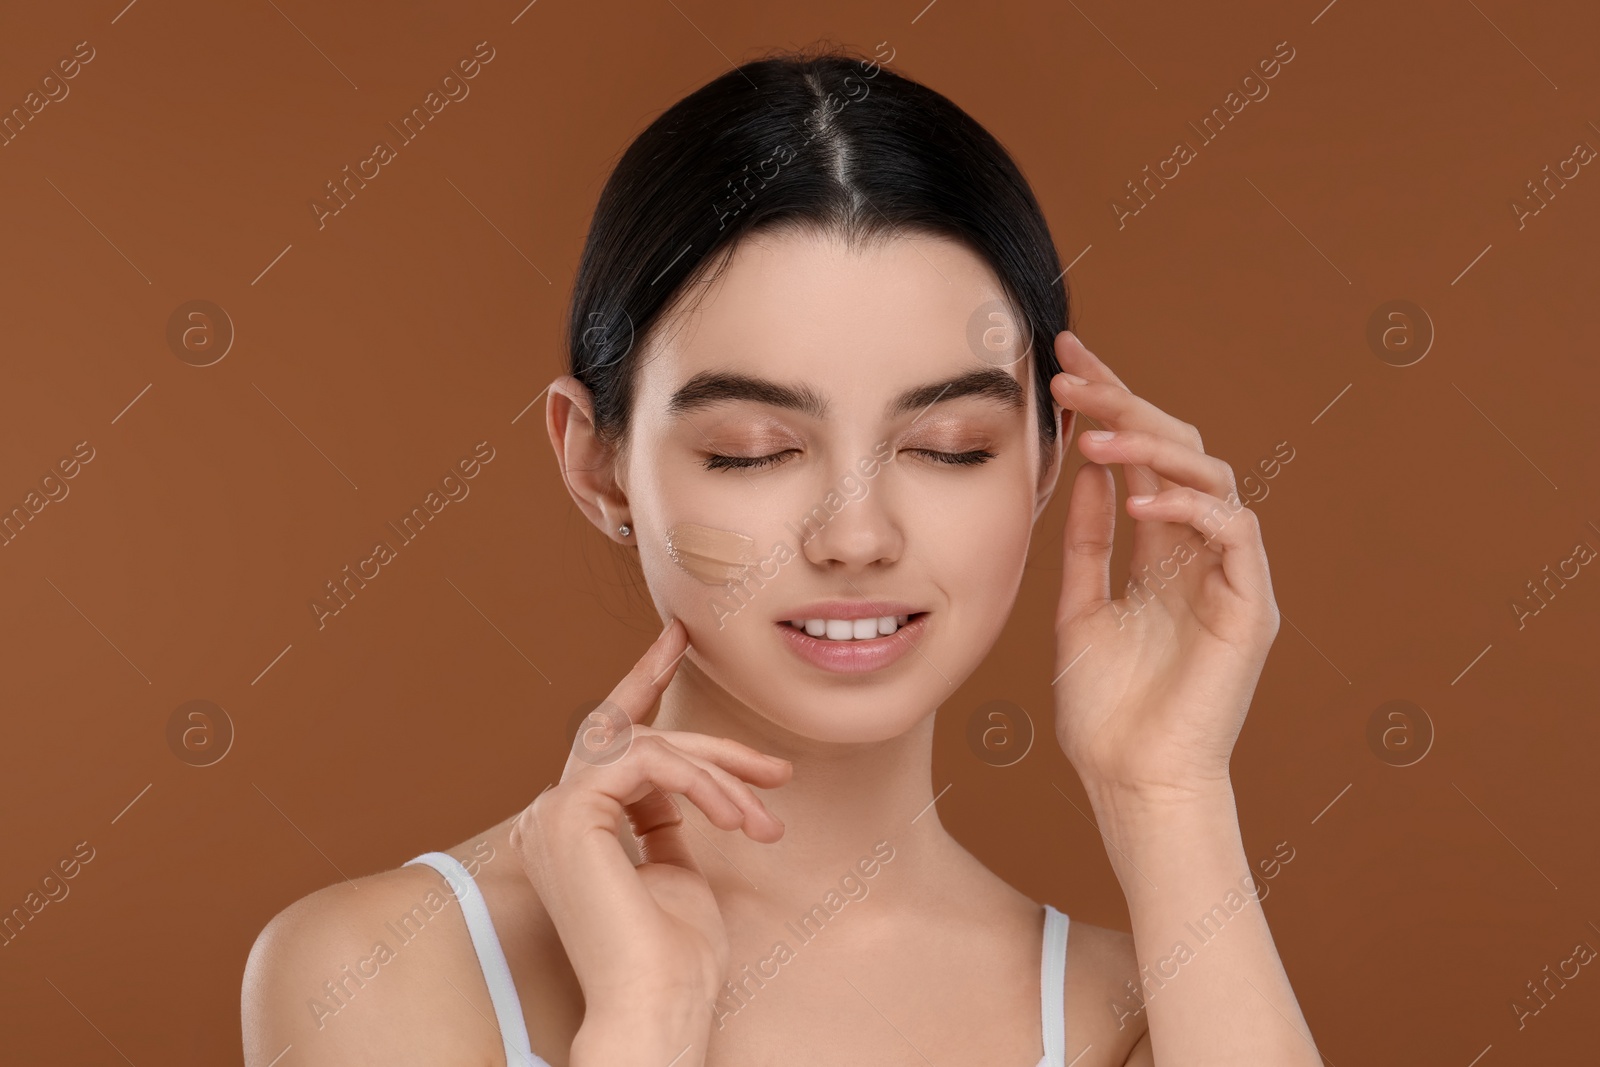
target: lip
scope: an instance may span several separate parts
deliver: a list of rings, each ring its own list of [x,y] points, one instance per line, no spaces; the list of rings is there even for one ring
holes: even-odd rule
[[[774,624],[782,633],[782,640],[802,659],[816,667],[838,673],[866,673],[885,668],[908,654],[927,629],[928,612],[883,610],[881,615],[906,614],[916,616],[894,633],[864,640],[832,641],[816,638],[782,620]],[[899,604],[882,604],[884,608],[906,606]],[[803,615],[807,618],[829,617],[825,615]],[[807,611],[815,610],[822,605],[812,605]],[[868,617],[864,612],[856,617]]]

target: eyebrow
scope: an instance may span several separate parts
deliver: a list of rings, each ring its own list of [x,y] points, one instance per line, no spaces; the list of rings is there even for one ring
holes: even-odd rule
[[[725,371],[701,371],[674,392],[667,405],[669,418],[677,418],[719,403],[745,401],[765,404],[799,412],[822,420],[828,411],[827,399],[807,385],[791,385],[760,377]],[[888,406],[887,415],[893,417],[925,409],[936,402],[971,396],[995,400],[1008,409],[1021,411],[1026,403],[1023,386],[1012,376],[994,366],[970,371],[948,379],[911,388],[896,396]]]

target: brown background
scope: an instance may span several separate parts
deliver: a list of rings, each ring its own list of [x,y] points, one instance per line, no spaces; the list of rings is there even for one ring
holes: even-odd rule
[[[1600,549],[1593,345],[1600,179],[1588,165],[1520,230],[1510,204],[1541,171],[1600,141],[1593,8],[1483,0],[1407,4],[933,4],[538,3],[317,5],[298,0],[238,5],[117,1],[36,7],[0,27],[0,106],[9,111],[82,39],[97,54],[0,156],[3,239],[0,506],[12,508],[83,439],[96,456],[0,555],[6,622],[1,910],[10,911],[82,840],[96,856],[0,955],[0,1024],[7,1063],[233,1062],[239,1055],[239,981],[252,938],[276,911],[315,888],[448,846],[518,810],[559,774],[572,709],[605,694],[659,629],[629,567],[570,506],[543,430],[543,388],[563,370],[559,327],[588,218],[608,168],[635,132],[680,96],[764,48],[819,40],[896,50],[892,66],[952,96],[1010,147],[1039,194],[1070,275],[1074,326],[1135,390],[1188,421],[1242,474],[1286,440],[1295,452],[1258,501],[1284,621],[1233,761],[1247,853],[1294,847],[1264,905],[1307,1018],[1331,1063],[1500,1064],[1593,1061],[1600,980],[1589,966],[1519,1031],[1510,1001],[1582,941],[1600,948],[1594,780],[1600,576],[1587,566],[1519,631],[1511,604],[1582,540]],[[1051,620],[1065,492],[1040,524],[1029,578],[996,652],[941,711],[935,772],[942,820],[1000,875],[1080,920],[1126,928],[1126,912],[1075,774],[1048,736]],[[320,631],[307,604],[482,439],[496,456],[427,530]],[[496,58],[322,230],[308,204],[482,40]],[[1296,58],[1121,230],[1109,204],[1283,40]],[[987,700],[1015,701],[1043,732],[1022,763],[995,769],[967,748],[966,721]],[[220,304],[238,333],[225,359],[195,368],[167,346],[168,317],[194,298]],[[220,704],[237,734],[220,763],[187,766],[166,741],[173,710],[193,698]],[[1391,698],[1423,707],[1437,735],[1423,760],[1396,768],[1366,742],[1369,716]],[[1366,342],[1368,318],[1396,298],[1425,308],[1437,334],[1425,359],[1396,368]]]

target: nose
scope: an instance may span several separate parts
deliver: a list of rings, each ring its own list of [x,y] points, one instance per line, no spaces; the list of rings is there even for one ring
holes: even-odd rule
[[[852,471],[817,487],[815,502],[790,523],[790,531],[802,545],[802,554],[813,564],[854,572],[898,560],[904,550],[904,535],[885,475],[882,471],[874,479],[866,479]]]

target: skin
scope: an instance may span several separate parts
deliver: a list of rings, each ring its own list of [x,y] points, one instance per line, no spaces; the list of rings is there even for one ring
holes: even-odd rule
[[[1195,430],[1137,397],[1068,332],[1051,340],[1065,373],[1051,382],[1055,411],[1068,415],[1053,452],[1041,459],[1030,358],[1021,352],[981,361],[965,342],[970,312],[1004,291],[984,261],[954,241],[912,234],[853,251],[829,236],[791,233],[743,240],[722,274],[641,353],[630,434],[619,451],[596,436],[588,390],[569,376],[552,383],[546,423],[574,502],[607,537],[633,548],[666,629],[611,694],[613,760],[569,756],[560,781],[511,818],[449,851],[462,860],[492,854],[476,873],[507,954],[536,1051],[552,1063],[813,1064],[1037,1063],[1042,909],[978,863],[940,824],[931,781],[934,712],[991,650],[1016,600],[1034,524],[1052,496],[1078,410],[1119,435],[1109,443],[1077,439],[1088,460],[1072,484],[1056,632],[1055,737],[1083,779],[1129,905],[1133,934],[1072,922],[1064,1010],[1074,1067],[1255,1062],[1319,1063],[1258,905],[1250,902],[1137,1014],[1121,1021],[1111,1009],[1144,965],[1156,968],[1193,921],[1249,877],[1226,765],[1278,621],[1255,516],[1239,506],[1227,465],[1203,453]],[[457,908],[439,913],[440,935],[419,936],[342,1010],[317,1029],[304,1003],[344,963],[369,955],[384,922],[444,883],[430,868],[408,867],[320,890],[280,913],[256,941],[244,979],[245,1059],[264,1065],[293,1042],[298,1064],[384,1054],[384,1062],[503,1062],[489,1000]],[[718,619],[709,588],[670,561],[664,532],[675,523],[698,523],[750,534],[761,554],[882,440],[895,458],[733,617]],[[787,650],[775,625],[818,597],[894,597],[931,612],[918,650],[877,672],[844,676],[815,669]],[[1116,501],[1109,463],[1156,500],[1135,505],[1134,573],[1187,545],[1193,554],[1159,592],[1112,599],[1106,586]],[[822,416],[741,399],[670,417],[666,399],[698,371],[732,371],[810,387],[828,403]],[[893,418],[884,409],[900,391],[997,363],[1021,388],[1020,408],[986,396],[951,397]],[[882,840],[895,852],[818,940],[800,945],[783,924],[808,910]],[[798,945],[795,958],[719,1030],[706,1009],[723,980],[770,956],[775,939]],[[707,455],[778,455],[779,463],[742,470],[706,470]],[[952,453],[993,452],[983,464],[947,465],[918,450]]]

